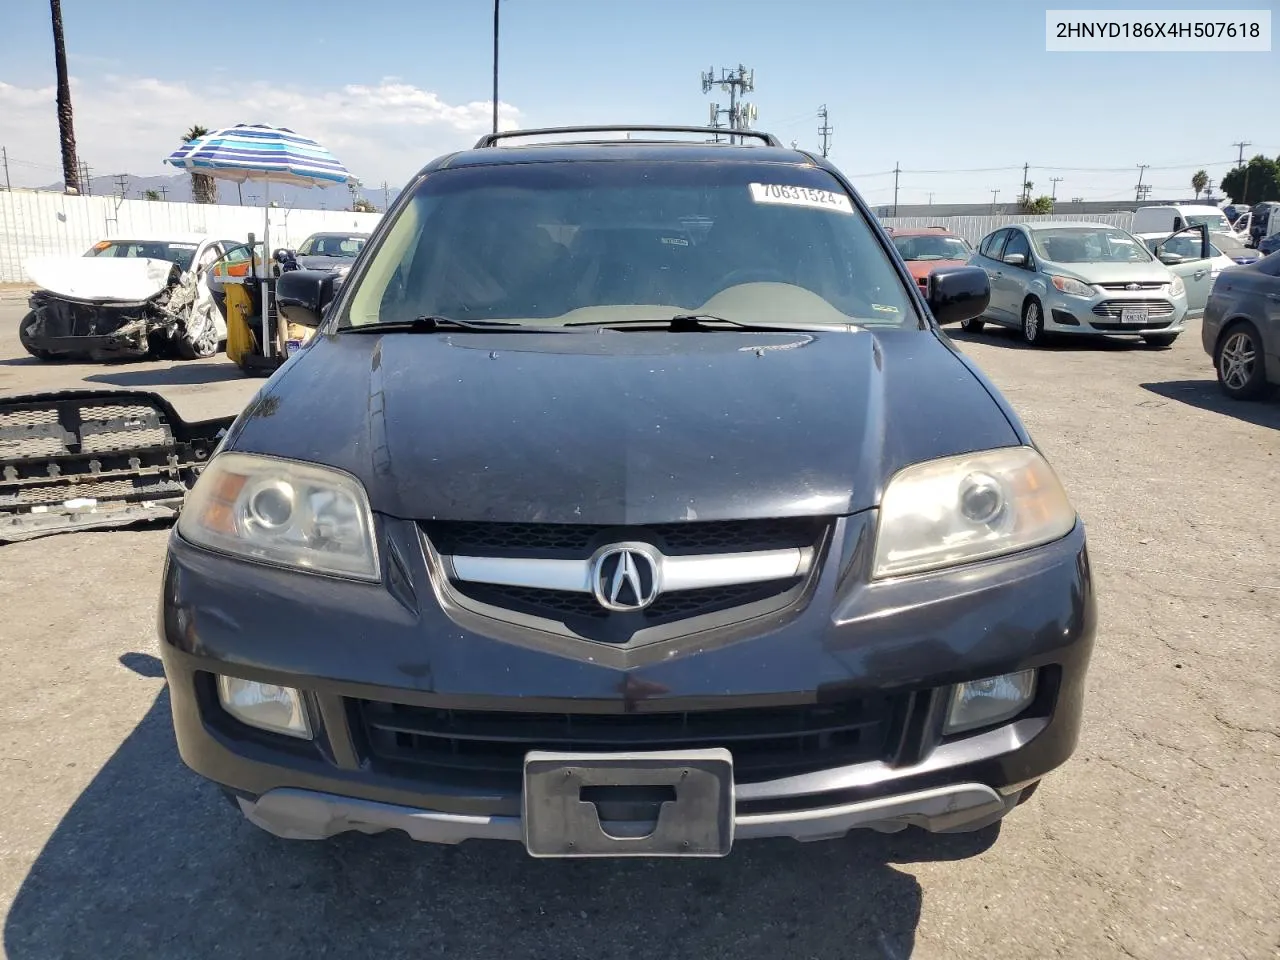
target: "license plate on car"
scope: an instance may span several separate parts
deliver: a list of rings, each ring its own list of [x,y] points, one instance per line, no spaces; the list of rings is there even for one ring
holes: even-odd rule
[[[1145,324],[1148,320],[1148,310],[1144,307],[1123,307],[1121,310],[1120,321],[1124,324]]]
[[[541,858],[588,857],[723,857],[731,851],[734,832],[734,786],[732,757],[727,749],[599,754],[531,751],[524,761],[523,820],[525,846],[530,855]]]

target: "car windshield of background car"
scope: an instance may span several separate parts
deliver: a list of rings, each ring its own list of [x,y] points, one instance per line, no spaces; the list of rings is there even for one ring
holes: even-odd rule
[[[189,269],[198,244],[155,241],[105,241],[95,245],[85,256],[93,257],[151,258],[173,262],[184,272]]]
[[[1189,226],[1202,226],[1206,225],[1215,230],[1230,230],[1230,224],[1225,215],[1219,214],[1208,214],[1204,215],[1189,215],[1184,217],[1184,225]]]
[[[949,260],[967,260],[971,252],[964,240],[955,237],[921,235],[895,237],[893,242],[905,261]]]
[[[1053,228],[1033,231],[1032,236],[1036,251],[1042,258],[1055,263],[1125,262],[1151,262],[1153,258],[1147,249],[1127,234],[1117,229],[1095,228]]]
[[[382,237],[338,316],[339,328],[437,315],[462,320],[508,319],[527,324],[601,323],[699,313],[744,323],[780,322],[919,326],[921,322],[905,285],[866,220],[834,177],[818,168],[749,162],[560,161],[448,169],[427,175]]]

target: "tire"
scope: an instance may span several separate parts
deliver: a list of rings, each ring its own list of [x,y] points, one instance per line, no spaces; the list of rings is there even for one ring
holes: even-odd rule
[[[1226,328],[1215,350],[1214,359],[1219,385],[1225,394],[1235,400],[1249,400],[1261,398],[1267,391],[1264,357],[1261,338],[1253,324],[1247,321],[1237,321]]]
[[[961,319],[960,326],[963,331],[976,334],[982,332],[985,326],[985,322],[983,318],[979,317]]]
[[[1024,304],[1022,315],[1021,334],[1023,342],[1032,346],[1038,346],[1043,344],[1046,338],[1044,330],[1043,308],[1038,300],[1030,296]]]
[[[1178,338],[1179,334],[1154,334],[1150,335],[1144,335],[1142,338],[1144,342],[1153,347],[1170,347]]]
[[[36,314],[34,310],[27,313],[19,325],[19,339],[23,347],[31,356],[46,362],[64,359],[66,355],[60,354],[32,346],[28,340],[29,330],[36,320]]]
[[[189,326],[174,339],[174,348],[179,358],[183,360],[205,359],[217,355],[219,340],[213,317],[206,312],[200,319],[195,321],[194,329]],[[190,319],[195,320],[194,316]]]

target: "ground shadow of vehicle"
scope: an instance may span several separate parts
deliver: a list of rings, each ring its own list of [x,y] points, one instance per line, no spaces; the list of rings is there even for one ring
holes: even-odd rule
[[[918,881],[889,864],[971,857],[995,842],[998,825],[975,834],[931,837],[913,830],[890,836],[864,832],[833,842],[762,841],[742,844],[725,861],[535,861],[514,844],[470,843],[452,849],[415,844],[400,835],[340,837],[325,843],[282,842],[246,824],[216,792],[181,766],[172,736],[167,689],[63,818],[30,869],[8,913],[2,941],[9,960],[47,960],[52,957],[112,958],[237,956],[486,957],[690,957],[909,957],[922,904]],[[154,676],[155,658],[135,653],[119,658],[132,670]]]
[[[1082,335],[1049,336],[1044,342],[1031,345],[1025,342],[1017,330],[989,324],[981,333],[968,332],[956,326],[942,327],[942,331],[954,341],[989,345],[1008,348],[1056,352],[1107,351],[1123,352],[1137,349],[1146,350],[1158,349],[1140,340],[1119,339],[1100,335],[1096,336]]]
[[[184,362],[167,367],[142,370],[124,370],[92,374],[83,378],[87,381],[122,387],[135,388],[202,384],[244,379],[244,375],[237,366],[228,362]]]
[[[1275,402],[1280,390],[1273,390],[1270,396],[1258,401],[1240,401],[1231,399],[1223,393],[1215,380],[1193,380],[1185,381],[1150,382],[1139,384],[1142,388],[1163,397],[1181,402],[1201,409],[1233,417],[1248,423],[1280,430],[1280,403]]]

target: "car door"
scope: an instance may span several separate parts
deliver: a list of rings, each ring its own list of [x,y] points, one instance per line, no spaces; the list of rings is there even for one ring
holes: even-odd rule
[[[1258,265],[1259,270],[1263,275],[1261,281],[1262,305],[1260,331],[1262,337],[1264,352],[1272,359],[1267,369],[1273,369],[1280,364],[1280,253],[1269,257]]]
[[[1007,228],[995,231],[980,243],[978,254],[978,265],[984,269],[988,276],[991,289],[991,296],[985,316],[998,322],[1009,322],[1009,318],[1001,309],[998,302],[996,284],[1003,275],[1004,265],[1001,259],[1004,246],[1010,232]]]
[[[1020,228],[1010,228],[1001,256],[1002,267],[997,278],[992,285],[992,298],[997,301],[1003,316],[1011,322],[1021,322],[1022,307],[1031,279],[1034,275],[1034,261],[1028,237]]]
[[[1202,318],[1214,278],[1212,258],[1213,249],[1208,238],[1208,226],[1201,225],[1188,227],[1171,235],[1156,245],[1156,256],[1176,275],[1181,277],[1186,288],[1187,308],[1187,319]],[[1171,262],[1174,257],[1181,258],[1175,262]]]

